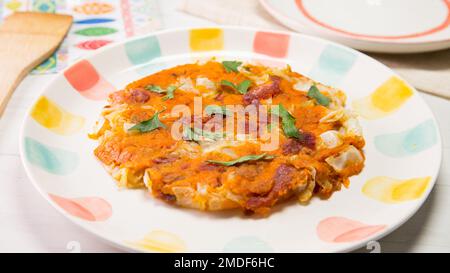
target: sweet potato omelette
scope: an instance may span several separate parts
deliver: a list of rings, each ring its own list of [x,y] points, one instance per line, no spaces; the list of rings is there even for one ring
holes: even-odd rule
[[[343,186],[349,186],[349,177],[361,172],[365,159],[362,151],[365,142],[357,119],[350,110],[345,109],[346,96],[342,91],[319,83],[291,70],[290,66],[277,68],[231,60],[218,62],[214,59],[206,62],[181,65],[161,71],[131,83],[123,89],[111,94],[91,137],[100,143],[94,152],[120,187],[146,189],[156,198],[179,206],[211,211],[240,208],[245,212],[268,215],[274,205],[290,198],[295,198],[301,203],[307,203],[314,195],[326,199]]]

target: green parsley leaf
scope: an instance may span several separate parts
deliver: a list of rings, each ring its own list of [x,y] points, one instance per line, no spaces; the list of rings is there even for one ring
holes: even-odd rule
[[[249,80],[245,80],[240,83],[237,85],[227,80],[222,80],[220,83],[221,85],[228,86],[242,94],[246,94],[251,84],[251,81]]]
[[[193,129],[187,126],[186,125],[183,129],[182,136],[184,140],[196,141],[200,140],[201,135],[202,136],[207,139],[214,140],[219,140],[224,138],[225,137],[225,133],[221,133],[208,131],[197,128]]]
[[[227,73],[234,72],[239,72],[238,69],[238,68],[242,63],[243,62],[235,61],[223,61],[222,64],[224,67]]]
[[[265,154],[257,155],[249,155],[241,157],[235,160],[229,161],[223,161],[207,160],[207,162],[220,165],[227,166],[231,166],[242,163],[250,161],[255,161],[263,159],[268,160],[275,158],[273,157],[275,156]]]
[[[302,136],[298,129],[296,128],[295,123],[295,119],[286,109],[283,105],[279,104],[275,109],[275,111],[271,111],[273,114],[277,115],[281,118],[283,131],[286,136],[293,138],[301,139],[303,137]]]
[[[328,106],[330,103],[330,99],[321,93],[318,88],[314,85],[312,86],[311,86],[307,94],[308,97],[315,99],[317,103],[324,106]]]
[[[233,89],[237,89],[237,86],[233,83],[227,80],[223,80],[219,83],[222,85],[231,87]]]
[[[146,89],[153,92],[158,93],[165,93],[165,89],[164,91],[160,86],[155,85],[151,84],[153,85],[149,85],[146,87],[144,88]]]
[[[173,99],[174,97],[174,91],[179,87],[175,86],[169,86],[166,90],[167,95],[163,97],[163,101],[170,99]]]
[[[148,86],[144,88],[146,89],[153,92],[161,94],[166,94],[163,98],[164,101],[169,99],[173,99],[174,97],[174,91],[179,87],[172,85],[167,88],[168,89],[163,89],[159,86],[155,85],[151,84],[153,85],[148,85]]]
[[[142,133],[146,132],[150,132],[158,128],[166,128],[166,127],[159,119],[159,114],[163,111],[159,111],[155,113],[153,117],[145,121],[139,123],[128,129],[128,131],[138,131]]]
[[[251,84],[251,81],[249,80],[245,80],[239,84],[236,89],[237,89],[239,93],[244,94],[246,94]]]
[[[233,112],[229,110],[228,110],[226,106],[210,105],[208,105],[205,109],[205,113],[210,116],[214,114],[219,114],[225,116],[233,116]]]

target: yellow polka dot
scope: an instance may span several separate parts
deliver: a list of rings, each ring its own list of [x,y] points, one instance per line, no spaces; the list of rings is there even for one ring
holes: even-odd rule
[[[53,128],[57,127],[61,123],[62,117],[62,111],[53,103],[45,97],[41,96],[38,100],[34,106],[32,110],[31,115],[35,120],[43,126],[47,128]]]
[[[32,118],[41,125],[57,134],[66,135],[72,134],[78,131],[83,127],[85,119],[82,117],[74,115],[64,110],[59,106],[44,96],[41,96],[35,104],[32,109],[31,114]]]
[[[216,29],[213,28],[209,29],[194,29],[190,31],[190,47],[192,51],[206,51],[219,50],[223,49],[224,42],[223,33],[222,29]]]
[[[425,178],[419,178],[407,180],[404,181],[395,187],[392,192],[392,199],[401,202],[420,198],[426,190],[430,180],[430,176]]]
[[[376,89],[372,94],[368,96],[353,102],[353,109],[366,119],[374,119],[381,118],[399,109],[413,94],[412,89],[402,80],[397,77],[393,76]]]
[[[392,77],[378,88],[371,96],[371,100],[374,106],[382,111],[386,112],[390,112],[395,110],[400,107],[403,103],[413,95],[413,92],[410,87],[406,85],[404,81],[396,77]]]
[[[363,194],[370,198],[386,203],[396,203],[414,200],[420,198],[425,192],[428,186],[431,179],[430,177],[416,178],[404,180],[400,180],[388,177],[380,176],[371,179],[366,182],[362,189]]]
[[[159,230],[154,230],[148,234],[142,239],[136,242],[128,243],[132,246],[145,251],[158,252],[185,252],[186,248],[184,241],[174,234],[165,231]]]

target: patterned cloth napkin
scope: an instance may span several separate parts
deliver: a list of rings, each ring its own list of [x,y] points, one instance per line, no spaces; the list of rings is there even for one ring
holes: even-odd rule
[[[157,0],[0,0],[0,19],[16,11],[35,11],[53,13],[60,13],[71,14],[74,18],[74,22],[70,30],[68,35],[58,50],[50,58],[34,69],[33,74],[45,74],[58,72],[65,67],[68,63],[78,58],[91,51],[113,42],[122,40],[129,37],[146,33],[161,28],[161,19]]]
[[[429,53],[415,54],[377,54],[369,53],[369,55],[382,62],[393,69],[419,90],[450,99],[450,49],[441,51]],[[247,26],[279,30],[289,30],[281,25],[266,12],[260,4],[258,0],[210,0],[206,1],[202,0],[184,0],[179,9],[184,12],[189,14],[207,19],[221,24]]]

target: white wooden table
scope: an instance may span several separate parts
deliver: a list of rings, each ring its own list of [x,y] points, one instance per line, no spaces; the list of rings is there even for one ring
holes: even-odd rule
[[[82,252],[118,252],[119,250],[110,246],[106,243],[73,225],[55,210],[40,196],[26,176],[19,154],[19,132],[26,112],[41,92],[43,88],[54,76],[28,76],[17,89],[0,121],[0,252],[69,252],[71,241],[80,242]],[[419,212],[400,228],[380,241],[382,252],[450,252],[450,125],[450,101],[424,94],[424,98],[433,111],[439,122],[443,140],[443,162],[437,183],[429,198]],[[196,26],[210,25],[212,23],[175,11],[179,1],[160,1],[165,27]],[[365,248],[358,252],[369,252]]]

